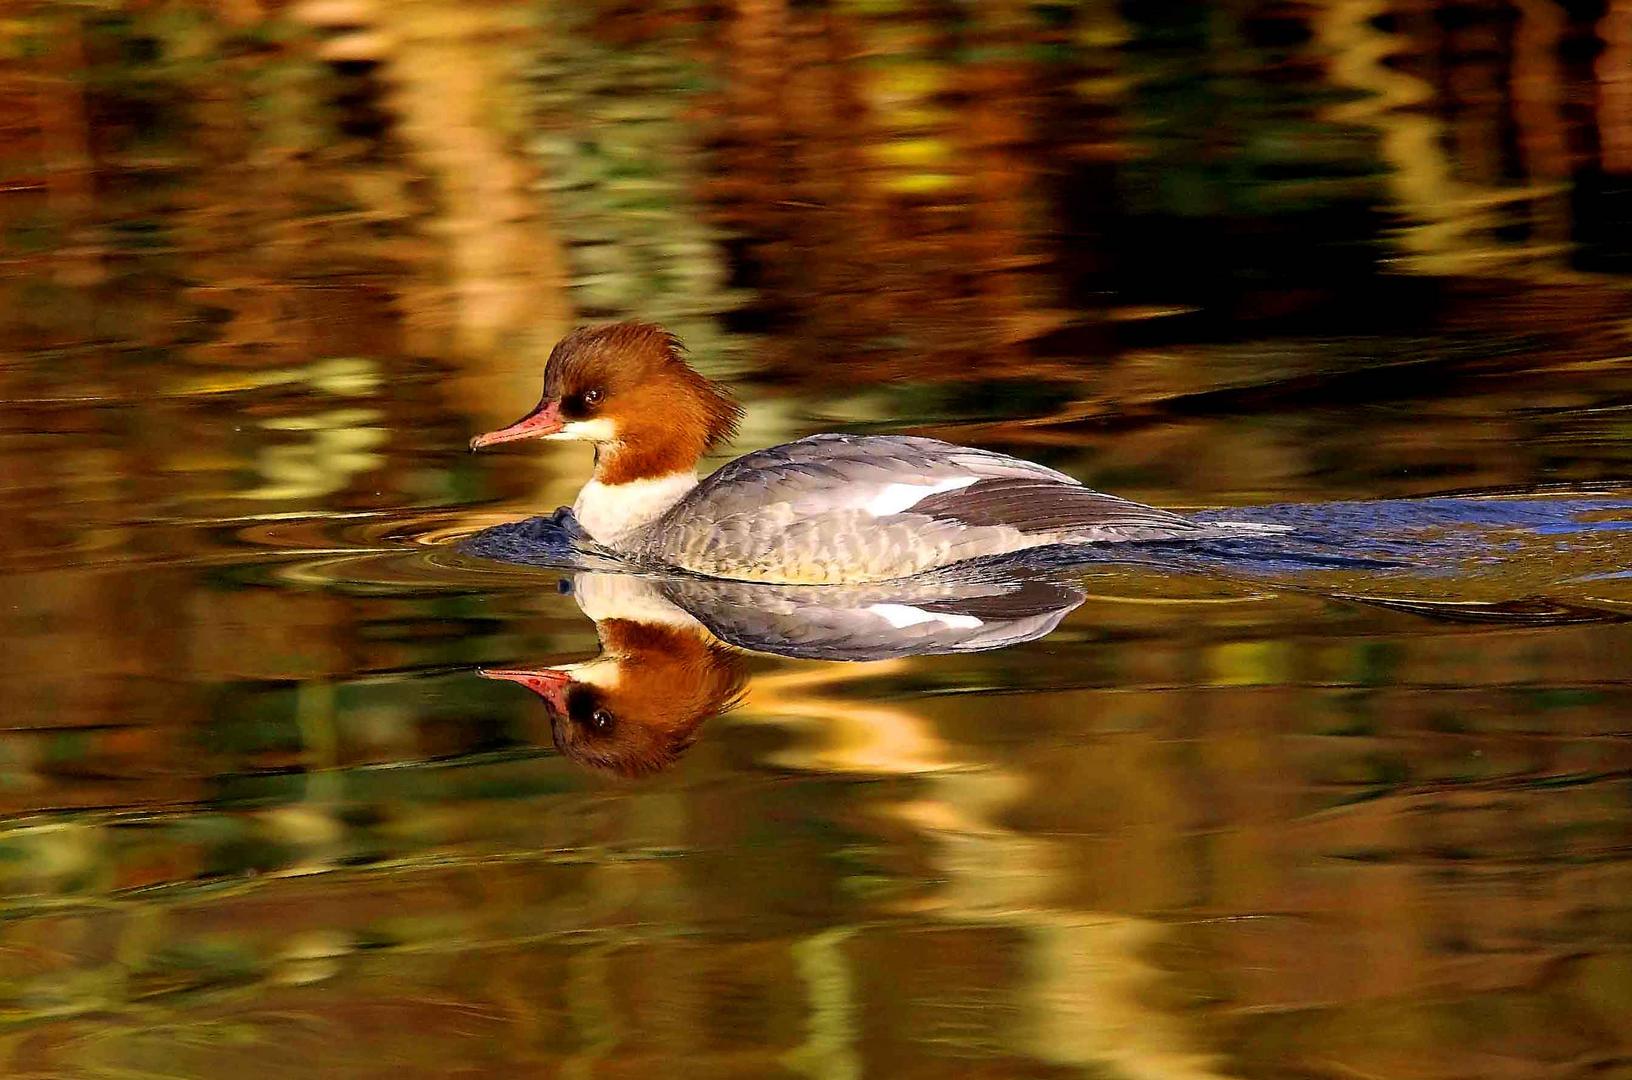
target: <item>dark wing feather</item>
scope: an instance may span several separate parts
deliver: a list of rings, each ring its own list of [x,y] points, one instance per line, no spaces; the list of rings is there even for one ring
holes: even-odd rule
[[[1029,478],[999,478],[982,480],[966,487],[931,495],[912,506],[911,512],[974,527],[1006,525],[1028,533],[1039,533],[1081,530],[1121,533],[1155,528],[1164,532],[1200,529],[1196,523],[1173,513],[1104,494],[1077,485]]]

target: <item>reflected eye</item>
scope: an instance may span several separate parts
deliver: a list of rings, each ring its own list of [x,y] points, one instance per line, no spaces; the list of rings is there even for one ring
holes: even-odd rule
[[[592,408],[598,406],[604,398],[604,392],[598,388],[592,388],[582,393],[582,400],[585,405]]]
[[[590,717],[590,726],[599,733],[606,734],[612,729],[614,721],[612,714],[604,708],[595,708]]]

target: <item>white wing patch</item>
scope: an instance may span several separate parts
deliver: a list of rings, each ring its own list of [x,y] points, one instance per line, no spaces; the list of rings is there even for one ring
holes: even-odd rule
[[[879,517],[891,515],[905,511],[931,495],[962,488],[975,483],[980,478],[973,476],[965,476],[945,479],[924,484],[914,483],[893,483],[885,485],[864,507],[873,515]]]
[[[931,622],[938,622],[955,629],[975,629],[984,625],[981,619],[968,615],[931,612],[907,605],[882,603],[868,606],[869,611],[880,616],[898,630]]]

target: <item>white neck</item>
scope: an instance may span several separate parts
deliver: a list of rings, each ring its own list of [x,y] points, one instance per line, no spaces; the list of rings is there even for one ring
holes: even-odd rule
[[[700,631],[703,627],[697,620],[667,598],[652,581],[624,573],[580,572],[574,575],[572,581],[572,595],[583,613],[598,624],[611,620],[619,620]]]
[[[654,521],[684,497],[698,482],[695,470],[615,484],[606,484],[594,478],[581,489],[573,506],[573,514],[588,534],[604,546],[615,548],[635,532]]]

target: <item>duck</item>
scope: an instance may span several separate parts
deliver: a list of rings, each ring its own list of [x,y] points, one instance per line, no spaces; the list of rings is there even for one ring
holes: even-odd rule
[[[543,701],[553,743],[563,756],[580,766],[629,779],[644,778],[671,767],[695,742],[698,728],[705,720],[732,710],[742,698],[747,678],[741,655],[721,642],[647,579],[623,574],[579,573],[572,581],[570,593],[595,624],[600,651],[590,659],[570,664],[479,667],[479,677],[521,685]]]
[[[737,708],[748,696],[747,658],[756,655],[819,661],[865,663],[925,655],[989,651],[1030,641],[1052,632],[1087,596],[1080,586],[1042,576],[972,576],[955,580],[818,588],[727,581],[690,576],[645,576],[602,571],[578,571],[561,584],[595,626],[599,651],[588,659],[570,663],[478,667],[479,677],[519,684],[542,700],[552,741],[560,753],[579,766],[628,779],[640,779],[671,768],[697,740],[702,723]]]
[[[698,475],[702,459],[735,437],[743,411],[726,388],[689,365],[681,340],[660,325],[639,320],[577,328],[556,343],[546,360],[540,401],[519,420],[471,439],[471,451],[526,440],[591,443],[594,469],[570,508],[573,521],[597,547],[632,567],[727,580],[792,585],[858,584],[904,579],[970,562],[1046,547],[1182,540],[1215,535],[1218,529],[1182,515],[1093,490],[1065,473],[1006,454],[918,436],[822,433],[739,456],[705,477]]]

